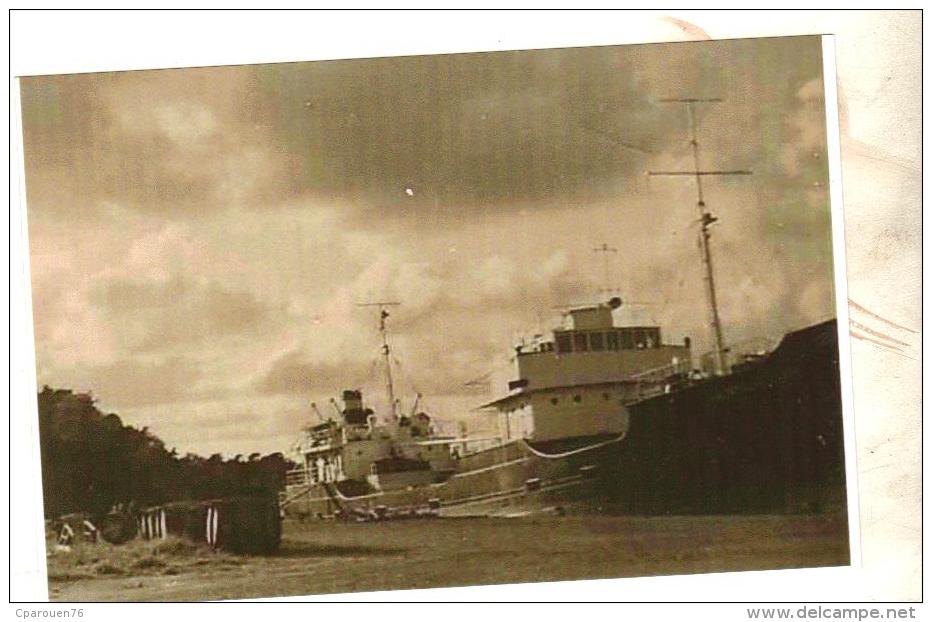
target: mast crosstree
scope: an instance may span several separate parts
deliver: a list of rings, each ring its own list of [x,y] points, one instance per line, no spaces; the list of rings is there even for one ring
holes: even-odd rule
[[[694,106],[700,103],[719,103],[724,100],[717,98],[669,98],[658,100],[662,103],[683,104],[687,109],[689,120],[691,149],[693,158],[693,169],[674,171],[648,171],[648,176],[691,176],[695,178],[697,194],[697,205],[700,216],[700,225],[699,246],[705,273],[704,277],[710,312],[710,325],[714,342],[714,359],[715,373],[719,375],[726,372],[725,349],[715,287],[713,266],[710,247],[710,226],[719,219],[707,211],[702,182],[704,176],[752,175],[750,170],[704,170],[700,168],[699,147]]]

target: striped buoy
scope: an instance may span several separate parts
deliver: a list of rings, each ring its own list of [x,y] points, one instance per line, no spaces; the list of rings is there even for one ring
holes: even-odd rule
[[[252,553],[265,553],[274,551],[279,546],[281,535],[281,519],[276,496],[263,496],[259,497],[234,497],[221,499],[173,502],[139,511],[135,518],[139,538],[147,540],[168,538],[168,534],[207,544],[210,548]]]
[[[139,518],[137,522],[139,531],[143,538],[147,540],[156,539],[165,539],[168,537],[167,520],[167,516],[164,508],[157,508],[145,512]]]
[[[207,507],[206,532],[206,540],[209,545],[213,547],[217,547],[218,543],[219,507],[212,504]]]

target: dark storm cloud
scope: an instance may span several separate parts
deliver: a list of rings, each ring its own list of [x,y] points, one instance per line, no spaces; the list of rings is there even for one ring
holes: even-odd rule
[[[684,143],[685,115],[655,101],[668,96],[730,96],[735,83],[780,67],[780,88],[790,97],[804,82],[819,74],[819,63],[799,62],[799,46],[819,43],[813,40],[735,41],[427,56],[32,78],[23,83],[24,127],[30,197],[63,213],[104,199],[144,210],[192,215],[222,209],[234,201],[265,210],[302,195],[354,205],[366,219],[415,214],[421,226],[452,224],[464,216],[513,210],[519,205],[610,198],[644,170],[647,156]]]
[[[653,113],[648,93],[638,88],[637,76],[623,67],[621,50],[579,49],[378,59],[258,67],[257,80],[267,94],[266,114],[290,154],[288,175],[295,192],[350,199],[384,217],[401,208],[417,211],[425,225],[456,222],[465,209],[495,212],[573,192],[605,193],[601,182],[637,168],[642,148],[649,150],[658,138],[636,120]],[[630,124],[618,128],[619,105]]]
[[[101,202],[109,202],[135,210],[169,216],[195,217],[200,213],[223,209],[240,202],[254,203],[272,196],[268,175],[275,167],[274,153],[267,151],[268,136],[251,120],[254,94],[249,67],[90,74],[25,78],[22,83],[24,153],[28,205],[42,207],[31,211],[41,217],[84,218],[107,213]]]
[[[381,217],[415,210],[422,225],[455,223],[463,213],[510,211],[522,204],[580,199],[592,201],[615,195],[620,181],[643,172],[648,155],[686,144],[684,111],[656,101],[667,96],[734,96],[734,84],[780,67],[779,91],[790,98],[800,86],[820,73],[819,62],[799,62],[799,44],[819,43],[794,40],[706,42],[677,45],[567,49],[361,60],[258,67],[257,79],[270,125],[290,155],[288,176],[295,190],[325,197],[350,197]],[[736,128],[725,127],[722,139],[737,143]],[[701,123],[705,110],[696,111]]]

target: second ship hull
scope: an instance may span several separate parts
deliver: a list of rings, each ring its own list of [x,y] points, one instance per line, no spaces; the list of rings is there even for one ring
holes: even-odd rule
[[[575,446],[556,453],[544,453],[523,440],[519,440],[465,456],[458,461],[457,470],[443,482],[395,490],[351,496],[341,492],[339,485],[317,484],[292,492],[297,497],[287,505],[287,512],[299,517],[310,517],[367,515],[382,510],[395,512],[399,510],[428,511],[443,516],[500,515],[547,510],[559,511],[598,510],[599,488],[599,471],[612,461],[622,440],[620,436],[576,440]]]

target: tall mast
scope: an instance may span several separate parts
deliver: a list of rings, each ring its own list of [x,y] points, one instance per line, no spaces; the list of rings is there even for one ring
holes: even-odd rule
[[[719,375],[726,372],[725,349],[715,287],[713,265],[710,247],[710,225],[719,220],[707,210],[703,192],[702,177],[710,176],[751,175],[749,170],[704,170],[700,169],[699,146],[694,107],[698,103],[717,103],[723,101],[718,98],[673,98],[658,100],[663,103],[686,104],[689,120],[691,149],[693,158],[693,171],[648,171],[650,176],[691,176],[695,179],[697,194],[697,205],[700,217],[699,245],[704,269],[704,278],[710,318],[710,326],[714,342],[714,359],[715,373]]]
[[[618,248],[610,247],[607,243],[603,243],[600,247],[593,249],[593,253],[601,253],[603,257],[603,267],[604,289],[599,293],[607,296],[611,291],[610,273],[609,264],[610,260],[609,255],[611,253],[617,254]]]
[[[375,302],[358,304],[357,306],[368,307],[374,306],[379,308],[379,330],[381,338],[382,348],[382,353],[384,358],[387,396],[389,401],[389,407],[392,420],[398,419],[396,407],[392,374],[391,367],[391,351],[388,342],[386,321],[389,315],[386,307],[399,306],[401,302],[385,301],[377,301]]]

